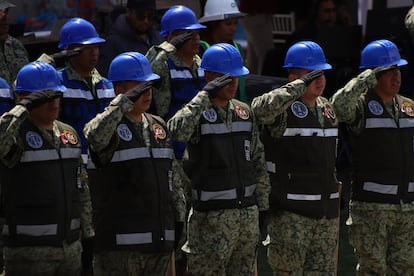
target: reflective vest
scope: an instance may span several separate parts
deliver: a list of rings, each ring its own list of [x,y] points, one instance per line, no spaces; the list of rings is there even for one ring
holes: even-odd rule
[[[104,78],[96,84],[94,93],[92,93],[85,83],[78,80],[74,80],[68,79],[66,69],[64,69],[58,73],[60,73],[62,79],[62,83],[66,86],[67,90],[63,93],[63,97],[61,101],[61,115],[60,120],[74,127],[81,137],[82,147],[82,154],[86,157],[88,146],[87,140],[84,136],[83,131],[85,124],[95,117],[99,113],[103,112],[115,95],[112,82]],[[85,163],[88,160],[84,158]]]
[[[268,130],[264,127],[262,140],[265,148],[266,163],[270,178],[272,187],[270,198],[270,206],[273,211],[280,209],[285,210],[305,216],[315,218],[333,218],[338,216],[339,195],[335,175],[337,134],[338,132],[335,119],[335,114],[329,102],[316,106],[322,109],[324,121],[323,127],[317,118],[304,103],[298,100],[294,102],[287,110],[287,126],[282,136],[277,138],[271,137]]]
[[[4,241],[7,246],[62,246],[63,242],[71,243],[79,239],[80,229],[80,205],[79,190],[81,186],[79,177],[81,148],[80,139],[72,127],[57,121],[61,136],[58,150],[51,144],[47,138],[42,136],[37,127],[32,124],[30,120],[25,120],[22,125],[18,137],[24,141],[24,146],[20,161],[16,166],[10,169],[5,169],[6,181],[3,186],[6,221],[3,230]]]
[[[216,107],[204,111],[200,119],[199,131],[200,133],[200,141],[196,144],[189,142],[188,147],[189,157],[188,166],[190,177],[192,184],[192,192],[193,206],[196,210],[203,211],[222,209],[242,208],[256,204],[254,193],[256,186],[253,169],[250,157],[250,145],[252,137],[252,113],[247,105],[237,100],[232,100],[236,107],[235,112],[232,113],[232,123],[231,127],[227,127],[223,121],[219,118]]]
[[[204,71],[199,67],[197,73],[199,74],[194,78],[192,71],[187,67],[179,67],[174,64],[172,60],[167,59],[167,64],[169,69],[169,73],[171,82],[171,102],[169,112],[165,118],[170,118],[179,110],[193,98],[205,85],[204,75]],[[186,147],[186,143],[181,142],[173,141],[174,152],[177,159],[182,159],[184,151]]]
[[[364,129],[360,135],[354,135],[351,137],[353,162],[353,174],[352,199],[359,201],[384,203],[399,204],[400,201],[407,202],[414,202],[414,103],[411,99],[398,95],[394,97],[396,106],[399,114],[397,121],[388,113],[382,101],[373,91],[369,91],[369,93],[362,98],[364,108],[365,120]]]
[[[10,87],[6,82],[6,81],[0,78],[0,115],[1,115],[6,112],[10,111],[15,104],[13,93],[10,88]]]
[[[170,139],[167,135],[165,122],[161,118],[146,113],[145,115],[149,123],[151,146],[147,147],[142,138],[142,133],[138,133],[134,124],[124,117],[118,125],[116,131],[116,139],[120,140],[109,163],[103,164],[95,170],[89,176],[91,196],[94,212],[95,238],[95,246],[97,250],[136,250],[142,252],[169,252],[173,250],[175,235],[174,229],[175,221],[172,206],[171,194],[172,190],[172,167],[173,152]]]

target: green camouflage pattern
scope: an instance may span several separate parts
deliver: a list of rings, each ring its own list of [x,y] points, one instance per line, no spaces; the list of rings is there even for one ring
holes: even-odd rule
[[[275,213],[270,214],[268,225],[268,233],[270,237],[270,243],[268,247],[268,260],[274,275],[280,275],[284,276],[293,275],[336,275],[336,248],[338,243],[339,219],[318,219],[310,218],[282,210]]]
[[[201,91],[187,104],[172,117],[167,123],[169,129],[173,138],[178,141],[196,143],[200,140],[199,126],[199,122],[202,112],[212,107],[212,103],[207,92]],[[269,206],[270,180],[265,166],[264,147],[259,137],[259,130],[256,124],[255,118],[253,118],[253,125],[251,147],[250,146],[251,160],[257,183],[255,194],[256,199],[260,211],[267,210]],[[228,128],[231,128],[232,122],[232,115],[235,111],[236,106],[239,105],[243,106],[250,111],[250,108],[244,103],[240,101],[233,99],[229,101],[227,109],[219,108],[217,116],[223,120]]]
[[[189,227],[187,243],[183,246],[183,250],[188,253],[188,270],[191,275],[209,275],[214,276],[237,275],[253,275],[257,249],[260,234],[258,217],[259,215],[257,206],[253,206],[241,209],[229,209],[204,212],[199,212],[194,210],[189,219]]]
[[[414,204],[408,203],[399,205],[359,202],[351,202],[349,216],[347,223],[349,230],[349,240],[351,245],[355,248],[354,252],[358,260],[356,271],[356,275],[414,275],[414,219]]]
[[[167,271],[169,262],[171,257],[171,253],[153,254],[147,254],[131,251],[109,251],[105,252],[94,253],[94,261],[93,265],[94,269],[94,275],[105,276],[112,276],[116,275],[121,276],[132,275],[165,276]]]
[[[117,147],[119,142],[118,138],[114,139],[117,126],[124,116],[130,119],[138,129],[138,132],[143,134],[142,138],[146,141],[147,145],[150,146],[149,141],[150,127],[143,116],[143,123],[139,123],[129,117],[125,113],[132,110],[133,106],[133,102],[129,100],[125,95],[121,94],[112,100],[109,106],[101,113],[85,125],[84,130],[85,136],[88,140],[90,147],[95,151],[98,158],[103,163],[109,162],[111,159],[114,151]],[[176,221],[185,222],[186,206],[186,202],[183,189],[183,181],[181,181],[182,173],[180,173],[180,164],[174,158],[172,167],[173,169],[173,189],[172,193],[173,207]]]
[[[2,50],[0,53],[0,77],[4,78],[12,86],[17,76],[18,71],[25,65],[29,63],[29,59],[28,54],[26,50],[21,42],[15,38],[8,35],[2,46],[1,45]]]
[[[38,247],[16,247],[12,248],[4,247],[5,273],[9,276],[34,275],[51,276],[67,276],[80,275],[81,267],[81,250],[82,250],[80,241],[76,241],[71,244],[64,243],[62,247],[50,247],[46,246]]]
[[[168,42],[164,42],[158,46],[153,46],[148,52],[146,56],[150,60],[153,73],[157,74],[161,77],[157,86],[153,88],[153,100],[157,115],[164,117],[168,114],[171,102],[172,97],[171,92],[171,86],[169,70],[166,60],[171,59],[174,64],[179,67],[189,67],[183,60],[176,55],[176,51],[174,46]],[[200,57],[196,54],[193,58],[193,63],[191,69],[192,74],[195,79],[198,75],[198,68],[200,67],[201,61]]]

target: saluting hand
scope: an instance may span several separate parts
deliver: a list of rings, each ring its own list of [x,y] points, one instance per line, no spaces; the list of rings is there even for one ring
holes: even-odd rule
[[[211,81],[206,84],[203,89],[205,91],[209,93],[210,98],[215,98],[220,89],[232,82],[232,78],[234,78],[229,74],[225,74],[225,75],[218,77]]]

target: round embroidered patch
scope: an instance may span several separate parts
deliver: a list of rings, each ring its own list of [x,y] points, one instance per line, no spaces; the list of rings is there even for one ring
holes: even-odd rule
[[[370,112],[375,115],[379,115],[383,114],[383,108],[380,103],[375,100],[372,100],[368,102],[368,107]]]
[[[236,113],[238,116],[239,117],[244,120],[248,120],[250,116],[250,113],[248,109],[242,106],[236,106],[236,110],[235,108]]]
[[[43,145],[43,141],[42,137],[38,133],[30,131],[26,133],[26,140],[28,144],[31,148],[38,149],[42,147]]]
[[[158,139],[162,139],[161,140],[166,138],[166,132],[165,130],[161,125],[157,124],[153,124],[152,129],[153,127],[154,135],[156,140]]]
[[[215,122],[217,119],[217,115],[216,111],[212,108],[211,108],[207,110],[206,110],[202,113],[203,117],[209,122]]]
[[[304,103],[297,101],[295,101],[291,106],[291,110],[294,115],[299,118],[305,118],[308,114],[308,109]]]
[[[120,124],[117,128],[117,132],[120,138],[123,140],[128,142],[132,140],[132,133],[126,124]]]

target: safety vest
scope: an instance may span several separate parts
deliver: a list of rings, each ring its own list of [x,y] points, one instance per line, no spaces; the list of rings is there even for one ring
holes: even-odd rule
[[[142,133],[138,133],[133,123],[124,117],[118,125],[116,130],[116,134],[119,144],[113,154],[111,161],[107,164],[103,164],[99,167],[89,176],[91,196],[94,212],[95,238],[95,246],[97,250],[136,250],[140,252],[168,252],[173,250],[175,235],[174,227],[175,221],[172,206],[172,167],[173,152],[170,139],[167,135],[165,122],[161,118],[146,113],[145,116],[149,123],[151,147],[147,147],[142,138]]]
[[[396,121],[387,111],[382,101],[373,91],[369,91],[362,99],[364,108],[365,120],[364,129],[360,135],[353,135],[351,139],[353,162],[353,174],[352,199],[359,201],[384,203],[399,204],[401,201],[406,202],[414,202],[414,103],[411,99],[398,95],[394,97],[398,110],[399,115]]]
[[[10,169],[5,169],[6,177],[6,182],[2,183],[3,187],[6,222],[3,229],[4,242],[8,246],[62,246],[63,242],[71,243],[79,239],[80,229],[80,204],[79,191],[82,187],[80,181],[80,162],[81,148],[80,139],[72,127],[57,121],[61,135],[59,149],[49,142],[48,138],[42,136],[38,129],[29,119],[22,123],[18,138],[25,142],[20,161],[16,166]]]
[[[272,186],[270,201],[271,210],[275,211],[280,209],[285,210],[309,217],[316,218],[333,218],[338,216],[339,195],[335,175],[337,137],[338,131],[335,120],[335,114],[330,104],[326,102],[316,108],[322,108],[324,122],[323,127],[318,119],[303,102],[298,100],[292,103],[287,110],[287,121],[286,128],[282,136],[277,138],[271,137],[268,130],[264,127],[262,140],[265,148],[266,163]]]
[[[227,127],[223,121],[219,117],[215,107],[204,111],[200,119],[199,131],[200,133],[200,141],[196,144],[188,142],[189,161],[188,166],[192,187],[192,192],[193,206],[196,210],[203,211],[222,209],[242,208],[256,204],[254,193],[256,186],[256,181],[254,177],[253,167],[250,156],[250,145],[252,138],[252,113],[247,105],[237,100],[232,100],[236,108],[232,115],[232,123],[231,127]]]
[[[10,111],[15,104],[15,102],[12,91],[11,91],[10,87],[8,87],[0,85],[0,115],[1,115],[6,112]]]
[[[99,82],[96,85],[94,93],[92,93],[85,83],[77,80],[68,79],[66,69],[59,72],[61,76],[62,82],[66,87],[67,89],[63,95],[61,102],[61,115],[60,120],[74,127],[81,137],[82,147],[82,153],[83,155],[87,154],[88,145],[87,140],[83,134],[83,129],[86,123],[95,117],[99,113],[103,112],[115,95],[112,82],[104,78]]]

